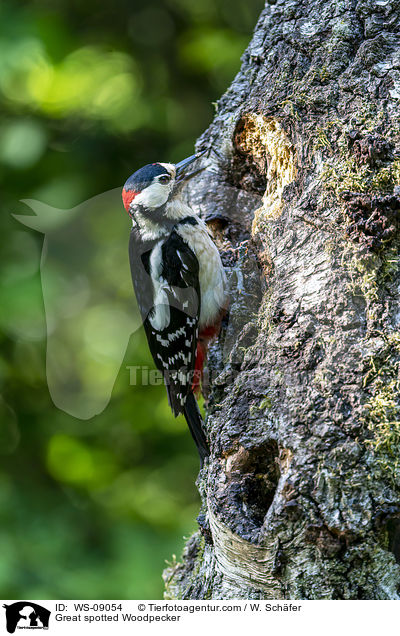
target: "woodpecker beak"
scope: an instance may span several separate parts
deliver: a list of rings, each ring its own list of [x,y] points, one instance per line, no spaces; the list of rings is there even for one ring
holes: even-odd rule
[[[210,149],[206,149],[187,158],[176,164],[175,163],[176,173],[176,181],[180,182],[191,177],[198,173],[201,169],[192,172],[188,174],[187,171],[187,167],[197,160],[199,158],[205,154]]]

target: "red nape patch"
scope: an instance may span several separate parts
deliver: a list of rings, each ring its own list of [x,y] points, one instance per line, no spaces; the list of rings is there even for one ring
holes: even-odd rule
[[[122,198],[124,206],[127,212],[129,213],[130,204],[137,194],[140,194],[137,192],[132,190],[126,191],[128,190],[123,189],[122,194]]]

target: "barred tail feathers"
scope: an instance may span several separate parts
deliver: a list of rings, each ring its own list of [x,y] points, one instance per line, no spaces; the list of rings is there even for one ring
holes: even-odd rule
[[[194,394],[190,392],[187,397],[184,409],[184,413],[189,429],[198,449],[201,467],[202,467],[205,459],[209,456],[210,452],[209,447],[203,428],[203,421]]]

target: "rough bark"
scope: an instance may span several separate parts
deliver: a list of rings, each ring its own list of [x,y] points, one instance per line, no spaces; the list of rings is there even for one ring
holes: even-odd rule
[[[199,141],[199,149],[211,144],[220,156],[209,155],[212,168],[196,177],[188,192],[191,205],[211,224],[229,275],[232,301],[228,323],[210,356],[211,393],[206,424],[213,455],[197,479],[202,501],[198,532],[189,539],[181,562],[164,572],[167,598],[388,599],[400,598],[400,428],[399,399],[400,319],[399,297],[400,161],[400,0],[270,0],[261,15],[237,78],[218,104],[215,120]]]

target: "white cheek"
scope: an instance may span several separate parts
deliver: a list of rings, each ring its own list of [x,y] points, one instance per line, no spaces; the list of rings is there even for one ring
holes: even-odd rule
[[[147,208],[156,208],[160,207],[165,204],[168,199],[170,191],[170,186],[158,183],[154,183],[142,192],[135,197],[134,202],[135,205],[139,204]]]

